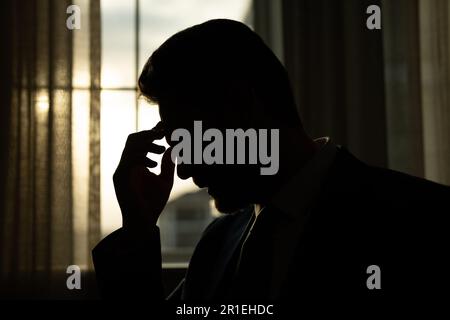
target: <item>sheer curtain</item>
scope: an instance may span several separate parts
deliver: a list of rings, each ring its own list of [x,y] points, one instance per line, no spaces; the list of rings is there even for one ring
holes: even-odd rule
[[[368,163],[398,170],[445,184],[450,184],[450,46],[450,0],[347,0],[343,1],[325,0],[279,0],[282,4],[282,20],[284,61],[291,78],[300,113],[311,136],[329,135],[338,143],[346,146],[357,156]],[[370,30],[366,29],[367,9],[368,5],[380,5],[382,15],[381,30]]]
[[[445,0],[433,0],[429,1],[419,0],[420,17],[420,50],[421,58],[420,62],[421,74],[420,84],[422,95],[421,104],[422,104],[425,175],[428,179],[450,185],[450,86],[450,2]]]
[[[386,131],[386,116],[384,100],[384,83],[382,35],[379,30],[372,31],[366,28],[366,8],[370,5],[380,5],[380,0],[347,0],[343,1],[327,0],[283,0],[283,34],[285,65],[291,78],[293,89],[305,127],[312,137],[328,135],[337,143],[347,146],[353,153],[370,164],[382,166],[387,166]]]
[[[389,162],[391,167],[446,184],[450,184],[450,69],[450,2],[446,0],[401,0],[397,1],[383,1],[384,41],[384,53],[386,61],[386,109],[388,114]]]
[[[1,175],[0,248],[0,290],[3,295],[22,294],[39,295],[50,289],[65,290],[65,273],[67,266],[75,264],[86,267],[89,260],[90,249],[98,241],[100,234],[99,162],[100,80],[100,0],[69,1],[65,0],[8,0],[2,2],[2,22],[8,35],[2,46],[2,65],[3,76],[1,101],[2,113]],[[77,186],[74,182],[78,173],[73,142],[76,137],[73,115],[77,113],[74,102],[76,85],[81,85],[84,80],[86,93],[88,132],[87,147],[89,181],[86,188],[86,203],[80,205],[77,201]],[[66,27],[67,7],[72,4],[78,4],[81,9],[81,30],[70,30]],[[79,59],[84,53],[85,59]],[[81,55],[75,54],[79,50]]]

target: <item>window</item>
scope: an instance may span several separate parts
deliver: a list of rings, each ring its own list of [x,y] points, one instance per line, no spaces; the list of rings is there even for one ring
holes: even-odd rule
[[[101,229],[104,236],[121,226],[121,214],[115,196],[112,180],[113,173],[118,163],[128,134],[133,132],[152,128],[159,120],[158,110],[156,106],[151,106],[137,95],[136,81],[143,66],[150,55],[160,44],[174,33],[192,25],[214,18],[227,18],[248,22],[251,5],[251,0],[213,0],[132,1],[108,0],[102,2],[101,10],[102,16],[101,138]],[[210,206],[209,196],[195,187],[191,180],[181,180],[176,176],[172,193],[167,206],[160,219],[163,262],[187,262],[197,241],[205,227],[213,218],[213,210]]]

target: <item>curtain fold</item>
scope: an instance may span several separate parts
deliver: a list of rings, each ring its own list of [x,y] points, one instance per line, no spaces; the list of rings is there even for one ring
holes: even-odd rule
[[[90,1],[88,18],[81,13],[82,21],[89,18],[91,27],[70,31],[66,26],[67,8],[74,1],[64,0],[3,1],[2,5],[8,32],[8,36],[4,44],[1,67],[5,69],[1,101],[2,113],[6,118],[2,120],[2,161],[1,174],[2,178],[0,222],[0,293],[8,297],[25,293],[31,296],[39,296],[44,292],[53,288],[62,291],[65,287],[65,272],[68,265],[76,264],[75,249],[78,244],[73,225],[78,212],[74,211],[74,196],[73,172],[76,165],[73,161],[73,106],[74,52],[74,32],[85,33],[88,37],[92,31],[95,38],[90,41],[91,59],[95,60],[89,72],[95,89],[91,91],[91,127],[92,139],[90,143],[92,150],[92,181],[99,181],[99,147],[99,133],[100,25],[100,1]],[[99,183],[92,182],[88,206],[97,212],[90,214],[89,238],[97,240],[99,236]],[[91,244],[82,250],[86,256],[85,261],[89,260]]]
[[[88,227],[88,248],[92,249],[100,240],[101,236],[100,213],[100,119],[101,106],[100,101],[101,77],[101,50],[100,43],[101,32],[100,9],[100,0],[93,1],[91,0],[89,9],[90,21],[89,27],[90,35],[89,41],[90,54],[89,58],[90,64],[90,117],[89,136],[90,140],[89,157],[89,172]],[[90,265],[92,268],[92,260],[88,259]]]
[[[344,1],[326,0],[283,0],[284,57],[286,67],[290,75],[300,114],[307,130],[313,137],[328,135],[332,137],[336,143],[346,146],[360,158],[373,165],[387,166],[386,136],[386,119],[384,99],[384,81],[382,35],[380,30],[370,30],[366,28],[366,8],[370,5],[380,5],[380,1],[370,0],[348,0]]]
[[[421,101],[422,97],[421,82],[419,22],[418,0],[399,0],[397,1],[382,1],[383,42],[385,63],[386,113],[387,119],[388,153],[388,164],[390,168],[421,177],[425,177],[424,160],[424,146]]]
[[[386,108],[388,117],[389,167],[445,184],[450,184],[450,171],[448,163],[450,163],[450,98],[449,94],[450,78],[450,3],[446,0],[400,0],[396,1],[383,1],[383,35],[386,78]]]
[[[419,0],[420,55],[421,81],[420,81],[423,122],[424,156],[425,176],[431,180],[450,185],[450,66],[450,2],[446,0]]]
[[[450,184],[450,80],[450,2],[446,0],[392,0],[378,1],[354,0],[337,1],[329,0],[283,0],[283,24],[285,64],[290,75],[300,112],[306,127],[313,137],[329,135],[338,143],[348,146],[350,150],[367,163],[390,168],[445,184]],[[381,30],[370,30],[366,29],[367,7],[374,4],[380,6],[382,15]]]

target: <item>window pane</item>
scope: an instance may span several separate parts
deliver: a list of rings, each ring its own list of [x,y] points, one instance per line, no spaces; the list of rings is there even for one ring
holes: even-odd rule
[[[101,78],[102,87],[110,88],[125,87],[135,87],[136,83],[135,58],[135,1],[107,0],[101,1],[102,31],[102,80]]]
[[[74,236],[74,263],[85,269],[88,265],[88,258],[90,255],[88,251],[88,218],[89,164],[89,101],[90,97],[89,90],[74,90],[72,93],[72,146],[73,176],[73,214]]]
[[[101,229],[103,237],[121,226],[121,215],[119,206],[116,199],[115,194],[112,177],[115,170],[119,162],[123,148],[127,138],[130,133],[135,132],[136,115],[135,108],[135,91],[119,90],[115,91],[109,90],[103,90],[101,94],[101,194]]]
[[[243,21],[247,18],[250,8],[251,0],[231,0],[227,1],[209,0],[186,1],[182,0],[170,1],[140,1],[140,64],[140,69],[149,56],[163,41],[176,32],[191,25],[215,18],[228,18]],[[136,129],[135,91],[110,91],[102,91],[101,128],[101,207],[102,236],[121,226],[121,215],[114,191],[112,176],[120,158],[127,136]],[[205,226],[213,219],[214,212],[211,208],[209,195],[203,190],[199,191],[191,179],[182,180],[175,176],[174,186],[169,201],[158,223],[161,229],[161,242],[164,262],[187,262]],[[136,83],[134,42],[135,32],[135,1],[108,1],[102,1],[102,60],[102,86],[115,87],[135,87]],[[142,99],[138,101],[137,130],[149,130],[159,121],[158,106],[152,106]],[[148,155],[152,159],[160,163],[161,155]],[[159,174],[160,167],[150,170]],[[164,140],[157,143],[167,146]]]
[[[226,18],[245,22],[250,11],[252,0],[175,0],[169,1],[151,0],[149,1],[140,1],[140,38],[139,69],[141,69],[152,52],[169,37],[178,31],[188,27],[211,19],[220,18]]]
[[[90,77],[89,46],[89,32],[73,32],[73,60],[72,83],[73,87],[78,88],[89,88],[90,84]],[[77,0],[72,2],[79,6],[83,16],[87,17],[90,14],[89,9],[89,0]],[[82,22],[83,23],[81,27],[84,28],[89,29],[89,19],[83,19]]]
[[[249,13],[251,1],[233,0],[224,1],[214,0],[187,0],[156,1],[140,1],[140,41],[139,64],[141,69],[152,52],[169,37],[182,29],[207,20],[217,18],[228,18],[236,20],[245,21]],[[163,263],[184,263],[189,260],[195,246],[200,238],[203,231],[217,213],[211,205],[210,197],[205,190],[201,190],[193,184],[192,179],[182,180],[175,176],[174,186],[169,201],[160,217],[158,223],[160,230]],[[149,106],[144,100],[139,103],[139,129],[150,129],[159,119],[157,106]]]
[[[209,196],[205,190],[201,190],[194,192],[186,193],[169,202],[165,208],[158,222],[160,229],[162,257],[164,263],[180,263],[188,261],[203,231],[213,218],[210,205]]]

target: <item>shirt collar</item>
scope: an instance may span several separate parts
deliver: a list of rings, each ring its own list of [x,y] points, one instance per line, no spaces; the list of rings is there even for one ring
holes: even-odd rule
[[[336,156],[337,146],[331,141],[329,137],[322,137],[314,140],[321,147],[312,158],[277,192],[270,203],[272,205],[294,219],[298,217],[298,215],[306,213],[317,197],[324,179],[332,164]]]

